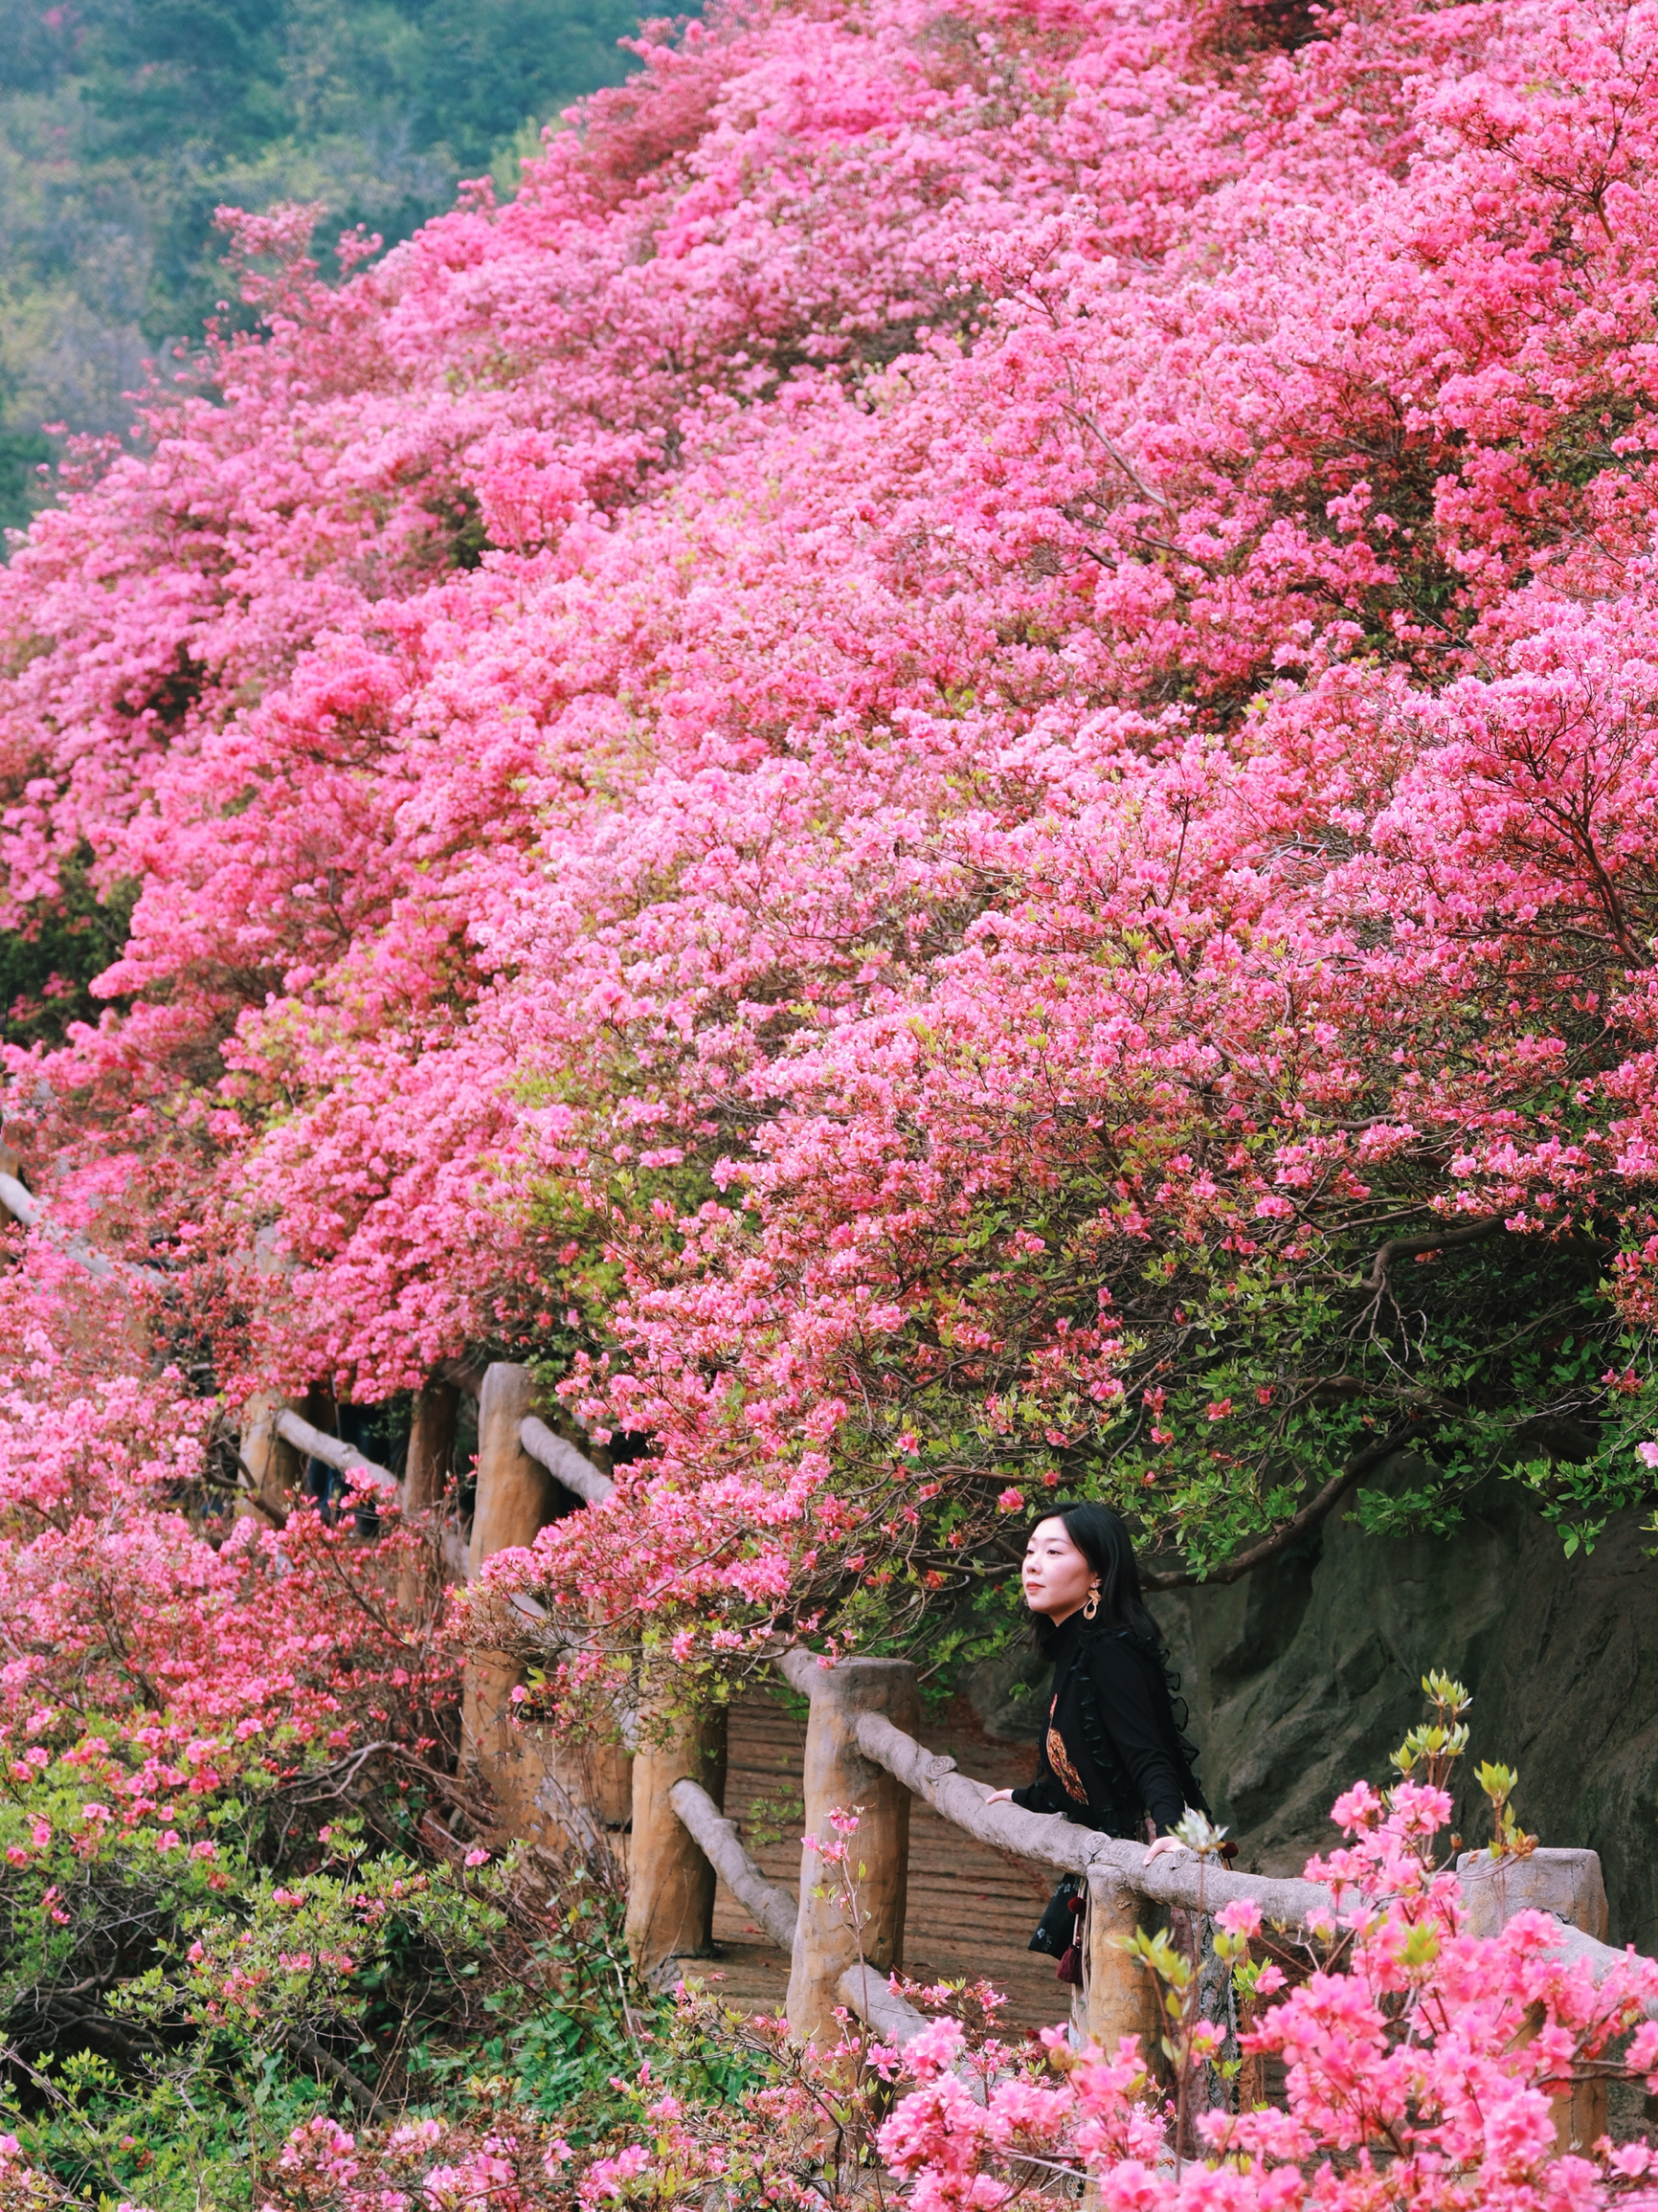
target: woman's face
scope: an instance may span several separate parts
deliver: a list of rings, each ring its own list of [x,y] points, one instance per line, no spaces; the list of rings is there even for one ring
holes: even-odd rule
[[[1070,1537],[1062,1519],[1055,1517],[1040,1522],[1031,1534],[1021,1570],[1021,1580],[1026,1601],[1032,1611],[1048,1617],[1056,1625],[1082,1607],[1098,1585],[1098,1575]]]

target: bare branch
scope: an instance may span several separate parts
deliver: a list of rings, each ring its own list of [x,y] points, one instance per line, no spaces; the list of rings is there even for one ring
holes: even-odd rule
[[[339,2086],[364,2119],[376,2120],[385,2116],[385,2109],[371,2089],[358,2075],[325,2051],[313,2036],[301,2028],[278,2025],[277,2032],[291,2052]]]
[[[1367,1275],[1362,1280],[1362,1287],[1378,1291],[1386,1288],[1390,1267],[1396,1260],[1470,1244],[1490,1236],[1502,1228],[1504,1217],[1493,1215],[1416,1238],[1390,1240],[1378,1249]]]
[[[470,1360],[463,1358],[449,1358],[440,1361],[431,1374],[430,1381],[457,1386],[476,1400],[481,1394],[484,1370]]]
[[[1411,1439],[1412,1430],[1407,1427],[1392,1431],[1389,1436],[1349,1461],[1337,1474],[1279,1531],[1202,1575],[1192,1570],[1142,1575],[1142,1589],[1152,1593],[1194,1586],[1228,1585],[1284,1552],[1299,1537],[1325,1521],[1365,1478]]]
[[[234,1485],[217,1486],[228,1489],[279,1531],[285,1529],[288,1517],[285,1511],[264,1502],[258,1494],[257,1486],[258,1479],[238,1450],[236,1457],[236,1464],[246,1478],[250,1487]]]

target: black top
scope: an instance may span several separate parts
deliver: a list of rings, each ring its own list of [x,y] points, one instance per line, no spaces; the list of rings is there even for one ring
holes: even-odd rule
[[[1013,1802],[1030,1811],[1064,1814],[1071,1821],[1110,1834],[1143,1841],[1148,1814],[1159,1835],[1176,1825],[1187,1807],[1208,1812],[1191,1766],[1197,1753],[1182,1735],[1161,1654],[1149,1641],[1127,1630],[1097,1632],[1077,1612],[1046,1639],[1046,1651],[1055,1661],[1053,1689],[1037,1778],[1013,1794]]]

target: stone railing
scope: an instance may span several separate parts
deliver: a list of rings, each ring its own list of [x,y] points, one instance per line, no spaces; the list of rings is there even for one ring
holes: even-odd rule
[[[1308,1880],[1232,1873],[1187,1854],[1148,1859],[1147,1847],[1012,1806],[919,1742],[920,1704],[915,1668],[900,1660],[829,1661],[796,1648],[777,1657],[780,1673],[809,1703],[803,1776],[804,1832],[797,1891],[768,1880],[724,1812],[725,1709],[684,1709],[672,1679],[645,1686],[646,1715],[628,1726],[632,1754],[614,1745],[573,1753],[510,1722],[510,1692],[521,1671],[505,1655],[476,1654],[466,1668],[462,1756],[490,1781],[503,1833],[525,1837],[630,1830],[627,1939],[639,1971],[658,1978],[712,1953],[711,1923],[718,1878],[790,1959],[787,2020],[802,2041],[837,2035],[836,2008],[848,2008],[901,2047],[925,2022],[888,1985],[904,1955],[910,1805],[918,1797],[952,1826],[999,1851],[1086,1879],[1085,1979],[1078,2027],[1109,2048],[1125,2033],[1154,2041],[1160,2029],[1155,1985],[1122,1939],[1169,1908],[1211,1914],[1232,1898],[1250,1898],[1284,1942],[1318,1944],[1312,1922],[1330,1909],[1328,1891]],[[499,1363],[459,1385],[478,1390],[479,1434],[475,1504],[468,1543],[450,1554],[453,1571],[470,1578],[499,1550],[527,1545],[551,1519],[611,1498],[612,1479],[541,1417],[529,1370]],[[1599,1979],[1625,1955],[1606,1945],[1608,1914],[1598,1855],[1583,1849],[1545,1849],[1501,1865],[1468,1853],[1457,1865],[1470,1933],[1493,1933],[1518,1910],[1541,1908],[1560,1922],[1560,1955],[1588,1962]],[[302,1453],[390,1482],[391,1474],[268,1399],[250,1404],[243,1430],[242,1461],[255,1490],[296,1477]],[[453,1440],[459,1386],[436,1383],[418,1396],[403,1494],[412,1508],[436,1503]],[[830,1810],[857,1805],[862,1931],[853,1936],[810,1841],[829,1832]],[[1583,2084],[1561,2108],[1561,2141],[1587,2145],[1604,2129],[1604,2085]]]
[[[926,2022],[887,1987],[887,1975],[902,1962],[910,1800],[918,1797],[961,1832],[1008,1854],[1086,1878],[1084,1995],[1076,2025],[1108,2049],[1126,2034],[1138,2034],[1152,2049],[1162,2031],[1156,1985],[1123,1941],[1161,1910],[1211,1915],[1231,1899],[1252,1899],[1280,1942],[1320,1948],[1318,1926],[1332,1907],[1327,1888],[1311,1881],[1229,1872],[1187,1853],[1152,1859],[1146,1846],[991,1799],[990,1786],[958,1773],[954,1759],[930,1753],[915,1738],[919,1690],[913,1667],[903,1662],[853,1660],[830,1664],[796,1649],[780,1659],[781,1672],[810,1702],[804,1771],[804,1830],[798,1896],[767,1880],[710,1795],[687,1775],[669,1787],[672,1807],[708,1863],[792,1959],[787,2019],[803,2041],[835,2033],[834,2007],[849,2007],[885,2039],[903,2045]],[[1539,1848],[1527,1858],[1499,1863],[1470,1852],[1457,1862],[1469,1933],[1492,1934],[1521,1910],[1543,1910],[1560,1922],[1559,1952],[1569,1961],[1586,1960],[1599,1980],[1626,1956],[1606,1943],[1608,1914],[1599,1858],[1593,1850]],[[810,1839],[828,1835],[832,1807],[863,1807],[857,1834],[860,1911],[867,1917],[856,1940],[818,1866]],[[1580,2084],[1559,2111],[1561,2147],[1588,2147],[1605,2131],[1605,2084]]]

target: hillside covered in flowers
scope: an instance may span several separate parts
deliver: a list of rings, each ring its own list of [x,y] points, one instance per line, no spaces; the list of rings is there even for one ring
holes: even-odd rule
[[[91,447],[0,583],[3,918],[34,951],[7,1048],[7,1126],[39,1193],[115,1251],[164,1263],[169,1326],[232,1412],[253,1380],[380,1400],[471,1348],[527,1347],[594,1439],[619,1432],[655,1503],[609,1606],[646,1592],[742,1625],[854,1599],[879,1549],[885,1616],[994,1556],[999,1500],[1065,1473],[1129,1503],[1186,1570],[1272,1535],[1314,1488],[1409,1440],[1438,1471],[1400,1510],[1440,1525],[1492,1464],[1529,1478],[1576,1541],[1642,1496],[1652,1269],[1652,159],[1658,20],[1641,7],[928,6],[734,8],[647,42],[642,75],[579,112],[501,208],[488,187],[333,291],[299,257],[312,214],[228,220],[262,331],[210,347],[194,389],[151,396],[140,458]],[[543,1569],[594,1602],[599,1569],[563,1530]]]
[[[8,933],[4,1129],[40,1217],[0,1268],[0,1687],[12,1890],[39,1919],[39,1988],[70,1987],[142,1855],[145,1928],[200,1929],[189,1989],[95,2047],[231,2032],[256,1989],[327,1971],[335,2028],[281,2030],[325,2085],[364,2020],[350,1916],[506,1959],[522,1901],[481,1902],[448,1758],[463,1600],[399,1623],[384,1594],[426,1539],[395,1522],[231,1521],[243,1405],[255,1391],[391,1409],[454,1363],[523,1359],[619,1480],[615,1497],[495,1561],[482,1586],[589,1625],[602,1665],[648,1641],[722,1666],[784,1633],[952,1654],[994,1641],[1016,1517],[1062,1481],[1119,1505],[1163,1582],[1241,1572],[1339,1506],[1375,1530],[1446,1530],[1493,1472],[1526,1487],[1573,1549],[1651,1493],[1658,1245],[1658,10],[1647,1],[733,0],[642,36],[639,74],[571,113],[504,205],[487,180],[393,251],[347,236],[334,286],[305,257],[316,210],[224,218],[254,334],[211,336],[193,370],[145,397],[140,450],[87,442],[0,575],[0,925]],[[417,1910],[320,1821],[337,1801],[383,1842],[456,1852]],[[256,1969],[214,1907],[240,1849],[269,1910],[322,1916]],[[332,1903],[279,1886],[282,1853],[315,1831]]]

